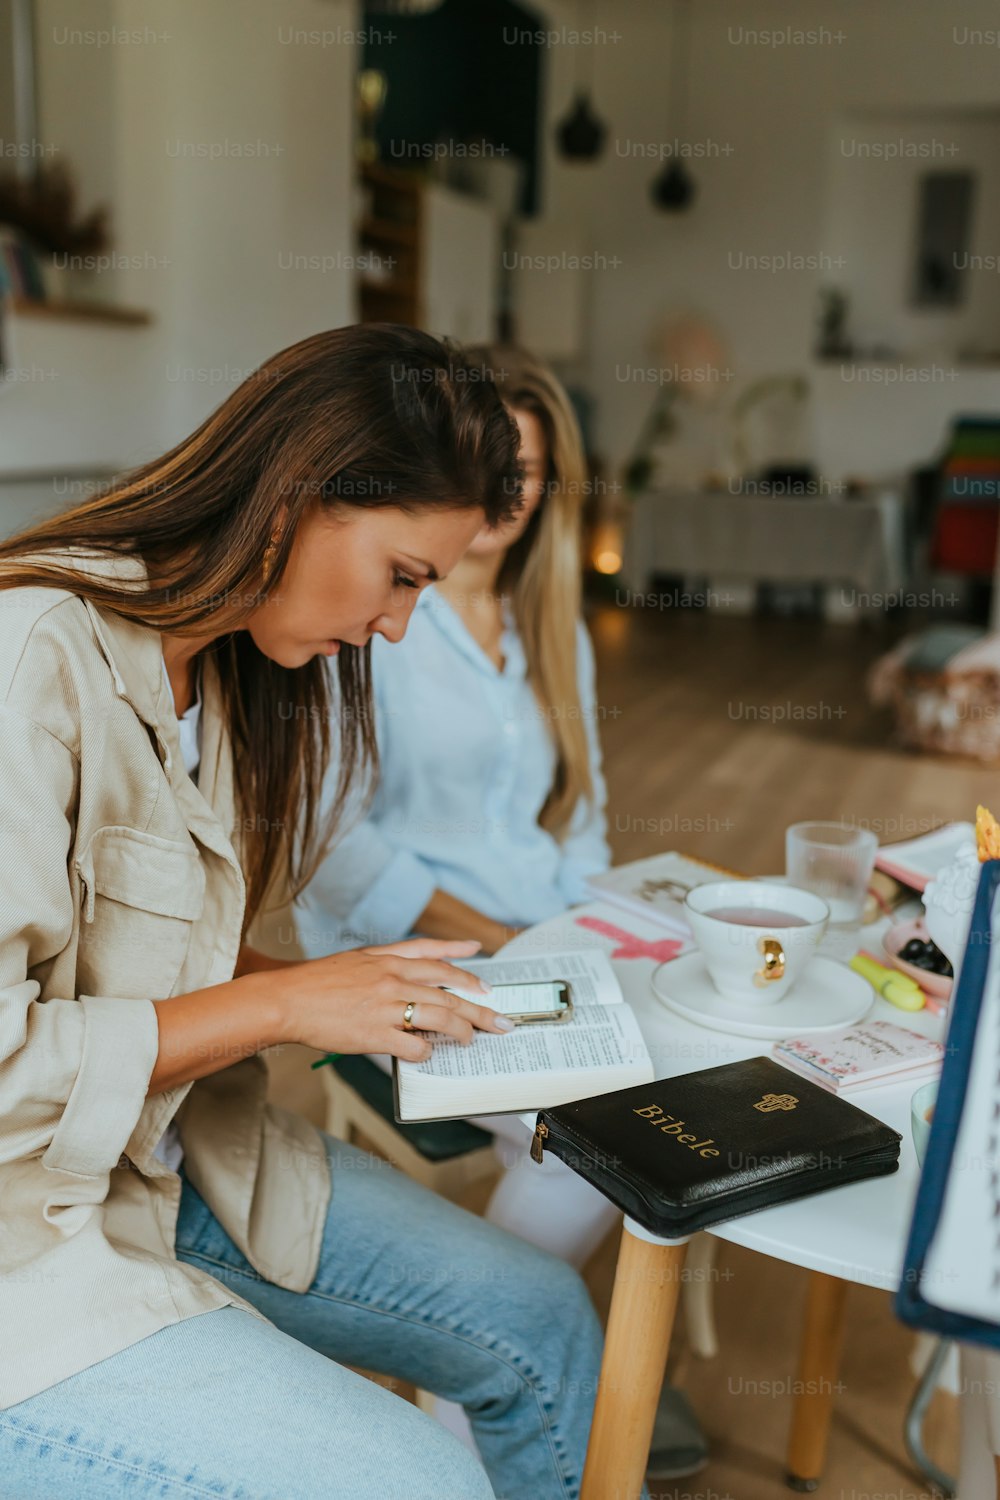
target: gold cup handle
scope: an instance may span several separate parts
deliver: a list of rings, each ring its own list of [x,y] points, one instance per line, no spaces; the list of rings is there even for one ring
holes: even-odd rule
[[[786,957],[782,944],[778,939],[762,936],[757,943],[758,951],[763,955],[764,961],[763,967],[754,973],[753,982],[756,987],[764,987],[771,982],[782,979],[785,974]]]

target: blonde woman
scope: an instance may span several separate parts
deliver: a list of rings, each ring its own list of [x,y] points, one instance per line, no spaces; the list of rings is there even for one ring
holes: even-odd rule
[[[424,592],[416,607],[407,641],[398,649],[372,651],[381,768],[370,814],[334,851],[303,896],[300,932],[309,948],[345,942],[353,935],[400,937],[413,930],[430,936],[444,931],[476,939],[489,954],[521,928],[556,914],[586,895],[586,877],[609,865],[592,648],[581,617],[580,511],[586,483],[582,445],[571,403],[547,367],[519,349],[468,350],[471,366],[494,380],[519,429],[523,506],[509,522],[483,527],[449,577]]]
[[[355,777],[372,751],[366,643],[403,637],[420,586],[447,575],[485,522],[503,523],[516,508],[516,435],[493,387],[470,380],[466,362],[425,333],[375,325],[317,334],[267,361],[192,436],[103,495],[0,546],[0,796],[3,805],[0,925],[0,1492],[11,1496],[238,1495],[254,1500],[490,1499],[494,1494],[564,1500],[579,1489],[600,1353],[600,1331],[584,1287],[567,1266],[497,1231],[268,1101],[264,1049],[290,1039],[331,1050],[427,1057],[435,1036],[509,1029],[488,1006],[458,1000],[437,988],[478,945],[427,940],[280,965],[252,950],[244,935],[271,887],[299,889],[327,844]],[[383,1371],[465,1404],[484,1467],[424,1414],[346,1366]],[[318,812],[334,738],[338,756],[330,817]],[[339,665],[333,714],[329,658]]]
[[[581,510],[587,482],[582,442],[571,402],[551,370],[524,350],[501,346],[467,350],[470,365],[494,381],[519,430],[524,504],[512,519],[483,527],[449,575],[422,594],[403,645],[373,651],[380,775],[368,818],[338,843],[300,899],[299,934],[307,952],[327,952],[337,944],[395,941],[410,933],[474,937],[489,954],[516,932],[587,898],[586,877],[609,866],[593,652],[581,615]],[[602,1195],[550,1154],[540,1166],[528,1160],[530,1133],[517,1116],[493,1116],[475,1121],[494,1133],[505,1168],[486,1211],[489,1221],[581,1267],[615,1224],[619,1213]],[[658,1424],[659,1475],[692,1473],[704,1462],[704,1442],[682,1398],[668,1392]]]

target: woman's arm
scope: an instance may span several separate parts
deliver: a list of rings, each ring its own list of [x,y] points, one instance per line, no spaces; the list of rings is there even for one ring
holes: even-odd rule
[[[515,936],[520,929],[498,923],[477,909],[443,890],[435,889],[431,898],[414,922],[415,929],[431,938],[468,938],[478,941],[484,954],[493,954],[506,942]]]
[[[417,926],[417,919],[432,897],[435,881],[430,869],[409,851],[395,848],[383,835],[370,816],[338,838],[295,903],[295,919],[303,952],[316,959],[340,948],[398,941]]]
[[[377,942],[396,941],[412,930],[436,939],[474,939],[486,954],[492,954],[520,930],[496,922],[475,907],[436,887],[430,867],[408,850],[394,849],[370,820],[355,828],[330,852],[297,904],[304,913],[299,929],[303,950],[317,957],[330,951],[338,941]],[[280,960],[252,959],[246,949],[248,966],[237,969],[237,974],[256,968],[279,966]],[[348,914],[344,913],[344,895],[353,891],[356,897]],[[370,884],[358,893],[359,874],[367,870]]]
[[[74,839],[74,813],[80,795],[76,754],[51,732],[6,704],[0,704],[0,780],[4,809],[0,874],[0,1163],[41,1156],[44,1164],[90,1178],[111,1170],[123,1152],[142,1110],[158,1046],[156,1007],[152,1000],[48,992],[43,1002],[36,972],[52,967],[73,932],[79,909],[68,877]]]
[[[112,1170],[127,1146],[148,1095],[214,1073],[267,1046],[284,1041],[301,1042],[329,1052],[386,1052],[416,1061],[428,1057],[432,1046],[423,1031],[470,1041],[476,1028],[498,1033],[511,1030],[506,1018],[440,988],[455,982],[456,969],[444,959],[471,957],[476,943],[418,941],[391,948],[369,949],[242,975],[223,984],[163,1000],[90,994],[48,993],[43,1002],[37,973],[58,959],[80,919],[69,874],[79,793],[78,760],[72,749],[43,726],[0,703],[0,787],[4,796],[3,865],[0,869],[0,1163],[41,1157],[47,1167],[90,1178]],[[414,1031],[403,1029],[404,1012],[412,1000]],[[469,975],[469,990],[489,991]]]
[[[155,1007],[159,1036],[158,1054],[148,1084],[148,1094],[153,1095],[216,1072],[283,1040],[283,1014],[277,991],[264,973],[247,972],[228,982],[156,1002]]]
[[[456,968],[445,959],[471,957],[477,945],[473,942],[416,940],[393,947],[354,950],[303,963],[285,964],[244,974],[225,983],[154,1003],[160,1040],[147,1091],[152,1095],[216,1072],[270,1046],[291,1041],[342,1053],[386,1052],[415,1062],[427,1059],[433,1046],[419,1031],[447,1034],[467,1044],[476,1029],[505,1033],[513,1028],[505,1016],[444,991],[441,987],[455,982]],[[488,995],[489,987],[468,974],[469,988]],[[410,1030],[403,1028],[404,1012],[411,1000],[414,1005]]]

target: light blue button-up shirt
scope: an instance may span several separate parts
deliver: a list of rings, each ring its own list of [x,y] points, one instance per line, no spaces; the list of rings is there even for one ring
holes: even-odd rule
[[[606,788],[601,771],[592,647],[582,621],[577,632],[580,705],[589,747],[595,803],[581,801],[561,843],[539,825],[538,816],[552,787],[556,760],[547,717],[528,681],[523,645],[508,613],[501,641],[504,668],[499,670],[443,596],[430,585],[419,597],[403,642],[391,645],[378,636],[372,645],[381,776],[369,816],[339,839],[298,902],[297,919],[303,948],[311,958],[349,946],[397,940],[409,933],[437,887],[506,925],[523,926],[543,920],[586,898],[585,877],[608,868],[611,854],[605,837]]]

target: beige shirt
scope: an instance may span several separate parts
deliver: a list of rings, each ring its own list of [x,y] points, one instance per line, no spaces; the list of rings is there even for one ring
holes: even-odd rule
[[[229,980],[235,972],[245,901],[230,749],[211,654],[204,661],[202,752],[197,788],[184,769],[172,696],[162,674],[161,636],[59,588],[0,590],[0,1222],[0,1410],[25,1399],[168,1325],[228,1303],[255,1311],[218,1281],[174,1258],[180,1179],[152,1154],[175,1115],[190,1179],[260,1275],[290,1290],[306,1290],[315,1272],[331,1192],[322,1136],[305,1119],[266,1103],[267,1071],[263,1057],[250,1057],[207,1078],[146,1098],[159,1046],[155,1002]],[[122,581],[144,577],[140,562],[75,552],[72,563]]]

